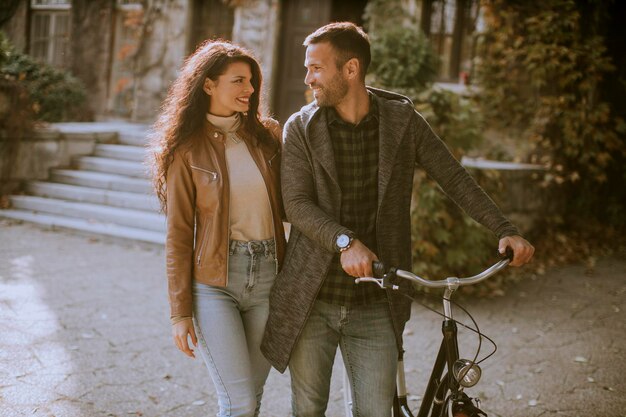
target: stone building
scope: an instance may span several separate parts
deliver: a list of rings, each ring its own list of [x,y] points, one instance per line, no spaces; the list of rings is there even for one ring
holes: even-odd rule
[[[367,0],[57,0],[5,0],[1,13],[10,13],[11,17],[1,28],[18,49],[55,66],[66,68],[83,80],[89,90],[91,106],[98,118],[121,118],[136,121],[152,121],[167,90],[183,60],[204,39],[221,37],[243,45],[252,50],[262,64],[267,111],[283,121],[306,102],[302,42],[305,36],[316,28],[331,21],[349,20],[362,25]],[[457,82],[471,55],[471,35],[478,17],[477,0],[402,0],[407,12],[421,19],[421,28],[429,35],[442,59],[441,80]]]

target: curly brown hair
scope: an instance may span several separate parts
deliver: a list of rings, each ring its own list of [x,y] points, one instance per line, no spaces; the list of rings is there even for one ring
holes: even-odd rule
[[[175,151],[182,145],[186,143],[205,126],[206,114],[209,108],[210,98],[203,89],[206,78],[216,81],[227,69],[229,65],[235,62],[244,62],[249,63],[252,75],[251,81],[254,91],[249,100],[249,109],[242,119],[243,127],[262,141],[271,141],[271,135],[260,115],[259,110],[261,99],[262,76],[259,64],[249,51],[226,41],[207,41],[198,47],[196,51],[185,60],[179,75],[170,88],[161,108],[161,112],[153,128],[150,140],[150,163],[153,174],[153,184],[163,212],[167,211],[166,183],[167,171],[173,160]]]

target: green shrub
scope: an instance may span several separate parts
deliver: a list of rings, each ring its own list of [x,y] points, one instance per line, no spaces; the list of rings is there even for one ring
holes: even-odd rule
[[[87,95],[84,85],[76,78],[67,72],[36,61],[30,56],[17,52],[5,39],[2,48],[2,61],[0,61],[0,76],[5,79],[14,80],[23,85],[28,92],[37,119],[48,122],[56,122],[74,120],[85,120],[91,118],[91,114],[86,108]]]
[[[481,43],[478,76],[482,88],[481,104],[488,118],[501,127],[517,130],[521,140],[530,141],[533,147],[528,159],[546,166],[548,170],[543,178],[542,185],[554,189],[554,194],[562,197],[565,210],[553,218],[555,222],[570,224],[572,219],[595,218],[606,224],[625,226],[626,176],[626,122],[615,116],[616,112],[602,96],[602,83],[614,69],[603,39],[603,13],[610,2],[562,0],[511,2],[503,0],[491,0],[484,3],[487,30]]]
[[[384,0],[370,0],[366,8],[365,15],[366,25],[370,39],[372,60],[369,68],[368,83],[386,89],[392,89],[413,99],[423,90],[431,85],[436,77],[439,64],[439,58],[435,53],[428,38],[422,32],[415,19],[405,13],[401,2],[397,0],[392,1]]]
[[[10,77],[0,77],[0,209],[6,204],[6,200],[2,196],[12,191],[11,177],[16,160],[19,144],[31,131],[33,127],[33,111],[28,92],[19,81]],[[9,59],[11,47],[3,33],[0,31],[0,68]]]
[[[437,75],[438,59],[434,53],[426,36],[416,27],[410,29],[397,25],[390,25],[390,27],[379,33],[372,34],[371,39],[372,62],[370,68],[372,75],[371,83],[409,91],[422,89],[431,84]]]

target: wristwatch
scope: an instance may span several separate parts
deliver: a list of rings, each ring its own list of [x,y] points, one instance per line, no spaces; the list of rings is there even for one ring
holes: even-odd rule
[[[347,234],[343,233],[342,233],[337,236],[335,244],[338,251],[342,252],[350,248],[351,244],[353,240],[353,237]]]

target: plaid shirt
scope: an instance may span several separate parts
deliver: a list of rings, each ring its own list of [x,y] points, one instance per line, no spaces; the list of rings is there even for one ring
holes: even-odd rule
[[[370,95],[370,111],[359,124],[353,125],[342,120],[333,108],[326,108],[329,131],[333,147],[336,168],[340,187],[342,191],[340,223],[353,232],[355,237],[365,244],[369,249],[376,253],[376,226],[378,178],[379,133],[378,108],[374,99]],[[354,278],[345,273],[340,264],[340,254],[336,254],[317,298],[328,303],[346,306],[371,303],[386,298],[385,292],[375,284],[369,283],[354,284]]]

